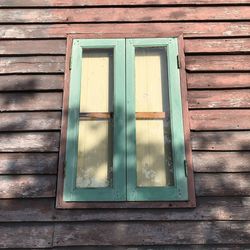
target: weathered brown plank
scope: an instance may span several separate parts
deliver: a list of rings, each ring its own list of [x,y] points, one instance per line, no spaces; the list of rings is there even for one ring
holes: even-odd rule
[[[171,34],[184,34],[184,37],[216,37],[221,36],[225,37],[238,36],[247,36],[250,32],[250,22],[205,22],[167,23],[157,22],[155,23],[149,23],[146,25],[143,23],[139,23],[99,24],[101,23],[93,24],[84,24],[86,25],[78,24],[39,24],[31,25],[33,24],[15,25],[1,25],[0,33],[0,37],[4,39],[23,38],[65,38],[66,34],[82,33],[91,35],[93,37],[102,37],[102,33],[121,33],[120,37],[129,32],[133,36],[138,36],[136,33],[144,34],[145,36],[152,37],[152,30],[156,33]]]
[[[246,52],[250,52],[250,39],[248,38],[234,38],[230,39],[187,39],[185,42],[185,52],[188,53],[219,53]]]
[[[249,89],[246,89],[242,90],[221,90],[199,91],[189,91],[188,96],[189,108],[193,109],[206,108],[245,108],[250,107],[250,91]]]
[[[23,111],[40,110],[60,110],[62,106],[62,93],[58,92],[45,92],[41,93],[37,92],[31,92],[27,93],[21,92],[16,92],[14,93],[0,93],[0,111],[20,111],[25,110]]]
[[[53,225],[49,224],[39,224],[29,223],[25,224],[15,223],[9,224],[0,224],[0,248],[22,248],[27,249],[31,247],[38,248],[44,247],[46,248],[52,246],[53,239]]]
[[[233,130],[246,129],[250,129],[250,110],[234,109],[236,110],[191,110],[190,113],[190,126],[192,130]]]
[[[58,130],[60,129],[61,117],[61,112],[21,112],[23,113],[17,112],[13,112],[9,113],[0,113],[0,130],[1,132],[6,131],[18,131],[39,130]]]
[[[211,4],[213,5],[236,4],[249,4],[249,0],[217,0],[216,2],[212,0],[185,0],[185,3],[181,0],[167,0],[169,1],[161,0],[116,0],[115,2],[111,0],[67,0],[23,0],[22,1],[16,0],[2,0],[0,3],[0,7],[56,7],[61,6],[59,7],[75,6],[73,7],[82,6],[96,6],[131,5],[174,5],[178,4],[183,5],[207,5]]]
[[[228,131],[226,132],[193,132],[191,133],[192,145],[193,150],[223,150],[227,151],[242,150],[250,150],[250,131],[238,131],[230,132],[232,131]]]
[[[195,180],[196,194],[199,196],[249,196],[250,194],[250,173],[231,173],[233,174],[227,173],[217,173],[211,174],[200,173],[195,175]]]
[[[0,64],[0,74],[19,73],[60,73],[64,72],[64,68],[65,64],[64,60],[64,56],[28,56],[26,57],[1,57]]]
[[[140,22],[145,21],[149,22],[154,21],[198,21],[196,20],[204,21],[211,20],[209,21],[220,20],[250,20],[250,6],[234,6],[220,7],[222,6],[210,7],[206,7],[184,7],[186,8],[174,7],[168,8],[164,7],[124,8],[86,8],[50,9],[6,9],[0,10],[0,23],[52,23],[97,22]],[[98,14],[102,12],[102,15]]]
[[[21,176],[11,175],[0,175],[0,197],[1,199],[10,198],[29,198],[50,197],[54,197],[55,195],[56,180],[56,176],[50,175],[25,175]]]
[[[107,222],[103,223],[89,223],[85,224],[81,223],[72,223],[56,224],[55,229],[54,242],[55,246],[97,245],[153,245],[176,244],[176,242],[183,244],[188,244],[235,243],[233,244],[244,243],[246,244],[250,242],[250,222],[140,222]]]
[[[200,89],[207,88],[211,89],[216,88],[214,89],[223,88],[241,88],[250,87],[250,74],[248,73],[235,73],[229,72],[231,73],[194,73],[196,74],[189,73],[187,74],[187,78],[188,88],[191,89]]]
[[[21,133],[0,133],[0,152],[31,152],[29,151],[36,152],[41,152],[48,151],[57,152],[59,147],[59,132],[29,132],[23,133],[25,132]]]
[[[56,174],[57,170],[57,166],[58,154],[56,153],[1,153],[0,156],[0,174]]]
[[[60,222],[80,221],[84,222],[97,221],[177,221],[182,221],[191,220],[195,221],[204,220],[241,220],[239,221],[249,220],[250,212],[250,197],[197,197],[197,207],[194,209],[116,209],[102,209],[102,211],[86,209],[83,210],[79,209],[54,209],[54,198],[26,199],[2,199],[0,203],[0,222],[24,222],[29,221],[40,222],[47,222],[56,221]]]
[[[0,55],[27,55],[34,54],[38,55],[45,54],[65,54],[66,50],[66,40],[60,40],[19,40],[7,41],[1,40],[0,43]]]
[[[187,56],[186,59],[186,69],[189,71],[193,71],[197,72],[202,71],[248,71],[250,70],[250,55],[215,55],[213,56]]]
[[[0,75],[0,91],[17,91],[36,90],[60,90],[63,88],[64,76],[62,75],[24,75],[20,74],[22,75]]]
[[[194,171],[199,172],[215,172],[213,173],[220,172],[250,172],[250,156],[249,152],[201,152],[195,151],[192,156],[193,158],[193,163]]]

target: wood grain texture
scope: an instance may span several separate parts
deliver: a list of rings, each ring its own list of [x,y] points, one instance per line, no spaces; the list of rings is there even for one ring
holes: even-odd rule
[[[0,206],[0,222],[26,222],[30,221],[37,222],[68,222],[72,221],[79,222],[83,222],[87,223],[93,221],[99,222],[106,221],[186,221],[204,221],[229,220],[227,221],[238,220],[243,221],[249,219],[250,213],[250,197],[208,197],[197,197],[197,207],[194,209],[131,209],[104,209],[100,210],[86,209],[54,209],[54,198],[27,199],[1,199]]]
[[[20,92],[16,92],[12,93],[0,93],[0,111],[23,111],[44,110],[61,110],[62,104],[62,93],[58,92],[28,92],[24,93]]]
[[[250,174],[248,173],[211,173],[209,174],[201,173],[195,175],[195,180],[196,194],[199,196],[249,196],[250,194]]]
[[[75,6],[73,7],[82,6],[84,7],[89,6],[113,6],[114,2],[111,0],[82,0],[84,1],[76,0],[52,0],[54,1],[48,0],[25,0],[21,1],[17,0],[2,0],[0,3],[0,7],[58,7],[58,6],[62,7]],[[169,1],[161,0],[116,0],[115,5],[132,5],[130,6],[136,5],[140,5],[144,6],[151,5],[189,5],[214,5],[237,4],[248,4],[250,0],[218,0],[215,2],[212,0],[185,0],[185,3],[181,0],[167,0]]]
[[[195,72],[204,71],[204,72],[209,71],[249,71],[250,69],[250,55],[216,55],[212,56],[187,56],[186,59],[186,69],[189,71]]]
[[[0,74],[21,73],[62,73],[64,70],[64,56],[37,56],[33,57],[31,56],[27,56],[25,57],[1,57],[0,64]]]
[[[57,165],[58,157],[57,153],[1,153],[0,156],[0,174],[56,174],[57,172]]]
[[[191,89],[210,89],[237,88],[241,88],[250,87],[250,74],[248,73],[237,73],[229,72],[227,73],[194,73],[196,74],[189,73],[187,74],[187,78],[188,88]]]
[[[0,152],[47,152],[45,151],[57,152],[59,148],[59,132],[25,132],[27,133],[21,132],[23,133],[20,132],[16,133],[0,133]]]
[[[147,37],[152,37],[153,33],[152,32],[160,34],[167,34],[175,36],[183,33],[184,37],[217,37],[221,36],[225,37],[240,36],[245,36],[250,33],[250,22],[205,22],[167,23],[157,22],[155,23],[146,23],[131,23],[93,24],[42,24],[5,25],[1,25],[0,37],[4,39],[31,38],[65,38],[66,34],[72,34],[81,33],[86,34],[90,37],[94,38],[103,37],[103,33],[120,33],[119,37],[127,36],[134,37],[138,37],[138,33],[143,34]]]
[[[232,38],[230,39],[187,39],[185,42],[185,52],[188,53],[236,53],[241,53],[250,52],[250,39],[248,38],[240,38],[234,39],[236,38]]]
[[[250,138],[250,132],[248,131],[228,131],[226,132],[193,132],[191,133],[192,143],[192,149],[195,150],[204,150],[221,151],[219,150],[231,151],[238,150],[236,151],[246,150],[250,150],[250,146],[249,142]]]
[[[222,90],[198,91],[189,91],[188,95],[189,107],[190,109],[211,108],[246,108],[250,107],[250,90],[248,89],[244,89],[240,90]]]
[[[103,223],[91,223],[85,224],[77,223],[69,224],[71,223],[56,224],[55,229],[54,242],[55,246],[100,245],[104,246],[109,245],[155,245],[174,244],[181,239],[181,243],[184,244],[234,243],[249,243],[250,225],[248,222],[141,222],[143,223],[133,222],[128,223],[124,222],[107,222]],[[187,230],[191,228],[193,230]]]
[[[222,110],[191,110],[190,113],[190,126],[192,130],[201,130],[199,131],[206,130],[233,130],[250,129],[250,110],[244,110],[240,109],[230,110],[220,109]]]
[[[59,40],[10,40],[6,41],[2,40],[0,42],[0,55],[31,55],[31,54],[35,55],[39,55],[46,54],[46,55],[53,54],[65,54],[66,50],[66,41],[65,39],[61,39]]]
[[[163,7],[123,8],[125,7],[113,8],[71,8],[57,9],[59,8],[47,9],[32,9],[28,8],[24,9],[0,9],[0,23],[68,23],[93,22],[97,23],[106,22],[140,22],[163,21],[198,21],[196,20],[204,21],[211,20],[209,21],[222,20],[250,20],[250,6],[229,6],[225,7],[220,6],[212,7],[207,6],[205,7],[184,7],[186,8],[173,7],[169,8]],[[102,12],[102,15],[98,14]]]
[[[212,173],[221,172],[250,172],[250,156],[249,152],[200,152],[197,151],[193,152],[193,159],[194,171],[197,172],[214,172]]]
[[[0,224],[0,248],[22,248],[26,249],[31,248],[40,248],[45,247],[43,248],[51,247],[52,245],[53,229],[53,225],[45,224],[37,224],[31,223],[23,224],[18,223],[14,223],[10,224]]]
[[[61,121],[61,112],[12,112],[10,113],[0,113],[0,130],[1,132],[6,131],[18,131],[39,130],[58,130],[60,129]]]
[[[20,75],[0,75],[0,90],[1,92],[6,91],[18,91],[37,90],[62,90],[63,86],[63,75],[47,75],[31,74],[26,75],[22,74]]]
[[[39,175],[25,175],[21,176],[9,175],[0,175],[0,198],[26,198],[33,197],[31,198],[48,197],[55,197],[56,176],[50,175]]]

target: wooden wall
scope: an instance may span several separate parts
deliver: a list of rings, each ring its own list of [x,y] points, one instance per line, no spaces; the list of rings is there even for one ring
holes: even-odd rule
[[[250,249],[250,52],[250,0],[115,0],[0,0],[0,165],[0,248],[86,249],[113,249]],[[152,30],[157,33],[174,31],[183,32],[185,39],[186,64],[194,167],[197,202],[197,209],[137,209],[59,210],[55,209],[55,195],[59,144],[66,40],[66,33],[95,33],[110,32],[151,33]]]

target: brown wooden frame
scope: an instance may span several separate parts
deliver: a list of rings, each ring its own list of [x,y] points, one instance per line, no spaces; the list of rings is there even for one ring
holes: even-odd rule
[[[66,60],[65,69],[63,103],[60,146],[59,157],[58,176],[57,187],[56,208],[67,209],[96,208],[164,208],[191,208],[196,207],[196,203],[194,182],[192,158],[192,153],[190,136],[189,115],[188,111],[187,92],[186,74],[185,65],[184,42],[182,34],[172,33],[135,33],[131,34],[127,33],[100,33],[96,34],[92,33],[90,34],[71,34],[67,36]],[[67,131],[68,109],[69,90],[70,78],[70,63],[72,43],[73,39],[100,38],[157,38],[168,37],[178,37],[179,52],[180,72],[181,91],[183,112],[184,135],[185,141],[186,158],[188,169],[188,189],[189,201],[175,201],[171,202],[161,201],[153,202],[151,201],[135,202],[67,202],[63,201],[63,188],[66,150],[66,137]],[[157,113],[146,113],[141,112],[136,114],[139,119],[143,119],[149,117],[155,119],[163,119],[167,114],[163,112]],[[98,118],[103,119],[111,118],[113,114],[107,113],[84,113],[83,115],[84,119]]]

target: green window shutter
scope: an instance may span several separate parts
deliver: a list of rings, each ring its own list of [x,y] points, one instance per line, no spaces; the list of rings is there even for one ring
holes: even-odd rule
[[[64,201],[122,201],[126,200],[126,173],[125,164],[126,160],[125,155],[125,86],[125,39],[73,39],[72,55],[71,60],[72,62],[70,80],[68,122],[66,148],[65,178],[64,183],[64,190],[63,197]],[[82,56],[84,52],[84,49],[109,49],[113,49],[114,60],[114,83],[113,110],[114,114],[113,119],[113,159],[112,180],[112,184],[107,187],[99,187],[93,188],[83,187],[77,187],[76,183],[77,173],[79,125],[80,104],[82,65]]]
[[[177,58],[178,52],[178,44],[176,38],[155,38],[151,39],[126,39],[126,99],[127,111],[126,115],[127,153],[127,201],[173,201],[188,200],[187,178],[185,174],[185,158],[184,137],[181,96],[180,81]],[[172,144],[173,179],[174,184],[167,186],[148,186],[142,187],[137,185],[136,154],[136,126],[135,103],[135,48],[151,48],[162,47],[166,49],[167,59],[167,72],[169,99],[171,136]]]

